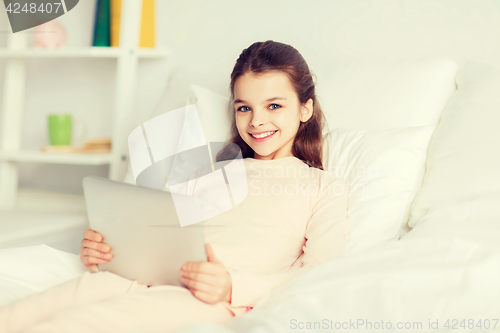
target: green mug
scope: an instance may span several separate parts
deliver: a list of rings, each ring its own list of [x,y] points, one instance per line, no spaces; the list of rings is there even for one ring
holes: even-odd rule
[[[48,130],[50,142],[51,145],[55,146],[72,145],[73,129],[73,119],[72,115],[68,114],[52,114],[48,116]],[[82,136],[86,136],[86,127],[82,124],[83,130]]]
[[[73,124],[74,124],[80,127],[80,134],[76,136],[77,144],[84,140],[87,136],[87,125],[78,119],[74,120],[70,114],[50,114],[48,118],[49,136],[51,146],[70,146],[72,143],[74,138],[73,128]]]

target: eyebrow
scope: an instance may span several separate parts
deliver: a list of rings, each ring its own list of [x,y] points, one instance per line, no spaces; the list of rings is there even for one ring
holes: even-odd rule
[[[270,98],[265,101],[266,102],[268,102],[276,100],[286,100],[286,98],[280,97],[272,97],[274,98]],[[234,102],[236,104],[241,103],[245,103],[249,104],[245,101],[240,99],[236,99]]]

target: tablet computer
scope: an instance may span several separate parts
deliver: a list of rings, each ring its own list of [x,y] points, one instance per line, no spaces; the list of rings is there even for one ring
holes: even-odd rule
[[[89,224],[91,229],[103,235],[103,242],[110,246],[113,257],[107,264],[98,264],[99,271],[108,271],[149,286],[160,285],[170,285],[185,286],[180,280],[179,272],[182,265],[189,261],[194,262],[207,261],[204,239],[204,227],[202,223],[193,224],[181,227],[171,193],[166,191],[145,188],[100,177],[88,176],[83,179],[83,186]],[[182,207],[192,207],[194,212],[200,211],[200,203],[198,197],[176,194],[176,203],[182,202]]]

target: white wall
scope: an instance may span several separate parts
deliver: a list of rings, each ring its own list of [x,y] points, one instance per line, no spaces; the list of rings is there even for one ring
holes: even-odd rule
[[[174,53],[169,61],[143,60],[140,65],[137,116],[130,128],[154,114],[162,113],[181,106],[185,100],[189,83],[198,84],[228,96],[229,75],[240,52],[252,43],[269,39],[290,44],[299,50],[316,74],[320,74],[322,64],[331,59],[357,58],[361,59],[384,58],[396,59],[404,57],[443,55],[452,57],[462,66],[466,60],[478,60],[500,67],[500,0],[322,0],[305,1],[258,0],[250,1],[157,0],[157,44],[168,48]],[[25,148],[36,148],[48,144],[46,132],[46,114],[53,112],[70,112],[92,125],[90,136],[109,136],[115,67],[111,59],[74,60],[30,60],[22,143]],[[86,167],[21,164],[21,186],[42,187],[81,194],[81,179],[89,173],[106,176],[108,167]],[[77,7],[59,20],[67,29],[67,47],[89,46],[91,42],[94,0],[81,0]],[[0,18],[0,46],[6,46],[6,17],[3,11]],[[3,78],[4,61],[0,59],[0,74]],[[0,94],[4,83],[0,80]],[[318,85],[322,77],[318,75]]]

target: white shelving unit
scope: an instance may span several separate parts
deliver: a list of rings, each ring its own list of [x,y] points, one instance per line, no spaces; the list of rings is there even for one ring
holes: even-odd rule
[[[125,138],[128,134],[122,125],[126,123],[133,111],[135,96],[138,59],[165,59],[170,51],[163,49],[144,49],[138,48],[141,16],[142,0],[128,0],[123,2],[120,32],[120,47],[94,47],[69,49],[41,50],[28,48],[28,34],[9,34],[7,49],[0,49],[0,58],[6,61],[4,84],[4,97],[0,114],[0,210],[9,210],[14,208],[18,192],[18,162],[51,163],[77,165],[109,165],[109,179],[118,180],[124,175],[127,164],[125,157],[127,149]],[[44,153],[40,151],[23,150],[21,146],[21,137],[23,106],[25,97],[26,73],[26,62],[33,58],[114,58],[117,63],[116,80],[112,122],[112,150],[110,154],[76,154]]]

